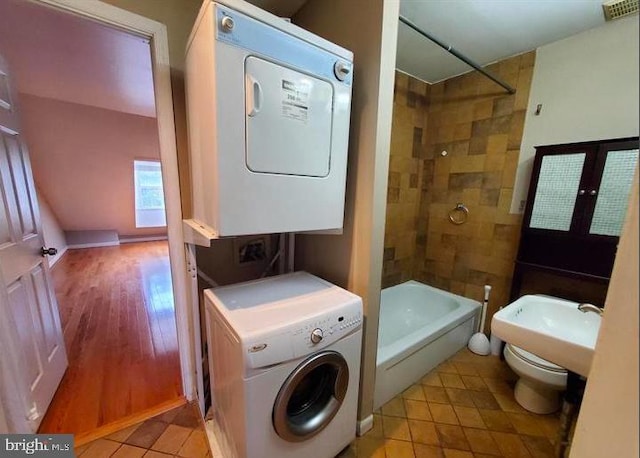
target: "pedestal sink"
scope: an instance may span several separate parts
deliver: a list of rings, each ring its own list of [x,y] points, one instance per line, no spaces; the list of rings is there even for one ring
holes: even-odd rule
[[[491,332],[504,341],[517,346],[540,357],[585,377],[588,376],[594,351],[601,319],[597,313],[578,311],[578,303],[541,295],[526,295],[505,307],[494,315],[491,324]]]

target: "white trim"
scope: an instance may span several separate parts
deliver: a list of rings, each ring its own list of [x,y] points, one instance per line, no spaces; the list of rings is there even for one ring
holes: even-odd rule
[[[373,428],[374,420],[373,414],[370,414],[370,415],[366,417],[362,420],[357,421],[356,429],[356,433],[358,437],[362,436]]]
[[[211,227],[194,219],[185,219],[183,222],[183,231],[185,244],[193,244],[206,247],[211,247],[211,241],[219,238],[217,232]]]
[[[93,243],[75,244],[69,245],[68,244],[67,249],[72,249],[70,250],[76,249],[95,248],[102,247],[119,246],[121,242],[117,241],[110,241],[108,242],[97,242]]]
[[[160,153],[162,167],[167,219],[167,227],[178,340],[182,376],[183,392],[186,398],[191,401],[196,398],[195,359],[191,311],[188,307],[186,277],[186,265],[182,233],[182,212],[180,195],[176,144],[167,32],[165,25],[147,18],[101,2],[97,0],[35,0],[36,2],[49,5],[149,39],[151,48]]]
[[[203,414],[205,408],[204,404],[205,400],[202,347],[200,343],[202,340],[200,314],[200,303],[198,285],[198,271],[196,255],[196,247],[192,244],[185,244],[185,256],[187,260],[188,272],[189,276],[188,283],[189,304],[192,312],[193,326],[193,341],[197,343],[193,348],[195,362],[196,360],[195,371],[196,391],[200,409]]]
[[[157,241],[168,240],[168,238],[165,234],[165,236],[158,236],[136,237],[130,237],[120,238],[119,241],[122,244],[131,243],[144,242]]]

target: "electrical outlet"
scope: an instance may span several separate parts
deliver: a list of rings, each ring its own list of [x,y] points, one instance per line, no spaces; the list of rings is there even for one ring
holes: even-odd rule
[[[267,258],[267,244],[265,238],[261,238],[250,239],[246,243],[242,243],[237,246],[237,264],[244,264],[263,261]]]

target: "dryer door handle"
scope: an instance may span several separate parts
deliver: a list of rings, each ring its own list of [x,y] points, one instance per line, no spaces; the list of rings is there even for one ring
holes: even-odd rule
[[[246,112],[247,116],[252,117],[258,114],[261,108],[263,100],[263,95],[261,87],[258,81],[251,75],[247,74],[246,79]]]

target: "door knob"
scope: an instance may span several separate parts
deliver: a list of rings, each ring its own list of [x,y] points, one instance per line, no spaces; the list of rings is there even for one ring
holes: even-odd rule
[[[58,252],[57,248],[51,248],[41,247],[41,254],[43,257],[49,255],[51,255],[52,256],[57,254]]]

